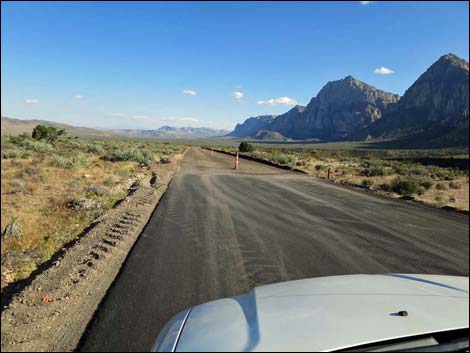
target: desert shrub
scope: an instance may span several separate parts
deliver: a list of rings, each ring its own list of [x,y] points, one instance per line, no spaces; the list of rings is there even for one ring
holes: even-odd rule
[[[429,180],[423,180],[425,181],[422,181],[421,180],[420,185],[425,188],[424,189],[428,190],[432,188],[434,184],[434,183]]]
[[[150,163],[151,161],[155,160],[156,156],[153,152],[136,148],[125,148],[123,149],[117,149],[103,156],[102,155],[102,159],[112,161],[134,161],[146,165]]]
[[[99,155],[103,155],[105,154],[105,150],[104,147],[98,144],[87,144],[86,149],[87,147],[87,152]]]
[[[242,152],[253,152],[255,149],[253,145],[247,142],[244,141],[240,143],[239,147],[239,151]]]
[[[19,144],[18,142],[17,146],[25,150],[29,151],[33,151],[39,153],[46,153],[51,152],[55,149],[54,148],[51,144],[43,141],[37,141],[29,139],[23,139]]]
[[[379,184],[378,189],[379,190],[386,192],[390,192],[392,191],[391,189],[391,185],[388,183],[381,183],[383,184]]]
[[[2,158],[3,159],[22,158],[26,158],[30,156],[31,152],[19,148],[13,147],[9,147],[11,148],[2,148],[1,154]]]
[[[271,159],[273,160],[273,162],[284,165],[292,164],[294,161],[294,159],[292,155],[286,154],[274,154]]]
[[[320,171],[326,169],[326,166],[321,164],[317,164],[316,166],[315,164],[315,169],[316,171]]]
[[[436,184],[435,188],[437,189],[435,190],[441,190],[439,191],[444,190],[446,190],[447,189],[445,185],[440,183]]]
[[[264,152],[258,151],[254,150],[256,151],[251,152],[251,156],[256,157],[254,158],[262,159],[266,158],[266,153]]]
[[[443,206],[446,205],[447,201],[446,195],[442,192],[439,192],[435,197],[434,199],[439,206]]]
[[[416,176],[423,176],[427,174],[427,169],[424,167],[420,166],[417,166],[413,167],[408,170],[408,174]]]
[[[458,183],[452,181],[449,183],[449,187],[453,189],[460,189],[461,187],[462,186]]]
[[[92,185],[88,185],[84,187],[84,191],[87,198],[89,198],[95,196],[104,196],[107,192],[107,191],[104,187]]]
[[[363,179],[361,183],[362,186],[369,188],[373,185],[373,181],[369,179]]]
[[[368,168],[362,170],[361,174],[365,176],[371,177],[374,176],[383,176],[388,174],[388,170],[386,168],[378,166],[372,166]]]
[[[94,161],[92,161],[82,154],[78,154],[69,158],[63,157],[55,154],[50,157],[50,164],[54,166],[66,169],[75,169],[86,168],[92,165]]]
[[[390,190],[400,195],[408,196],[414,194],[420,195],[424,192],[424,188],[420,185],[419,181],[413,178],[397,177],[391,182],[390,186]]]

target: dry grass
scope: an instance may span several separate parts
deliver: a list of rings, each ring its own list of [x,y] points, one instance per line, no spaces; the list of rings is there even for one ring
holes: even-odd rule
[[[1,190],[1,218],[2,240],[1,244],[2,266],[2,287],[9,282],[25,278],[40,264],[47,260],[66,243],[74,239],[99,216],[127,194],[128,188],[133,181],[148,172],[146,164],[157,163],[160,159],[182,151],[183,146],[113,141],[109,142],[66,140],[58,143],[50,148],[38,147],[36,152],[31,145],[31,141],[21,142],[2,137]],[[5,228],[14,220],[21,229],[21,236],[4,235]],[[103,157],[119,152],[120,150],[135,151],[136,161],[132,160],[135,154],[129,153],[116,162]],[[69,207],[68,203],[74,200],[87,200],[92,207],[74,210]]]

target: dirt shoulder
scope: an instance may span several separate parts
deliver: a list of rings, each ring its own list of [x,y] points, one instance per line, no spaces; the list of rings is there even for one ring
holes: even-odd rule
[[[177,172],[184,154],[173,157],[171,163],[158,165],[158,169],[151,167],[153,171],[133,187],[127,198],[116,207],[108,211],[88,233],[82,237],[48,268],[38,275],[20,292],[12,297],[3,309],[1,319],[1,351],[70,351],[74,350],[100,302],[117,275],[130,250],[142,231],[172,178]]]

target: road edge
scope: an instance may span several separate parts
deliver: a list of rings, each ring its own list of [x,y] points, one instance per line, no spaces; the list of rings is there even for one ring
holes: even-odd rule
[[[51,266],[38,275],[18,293],[14,295],[9,304],[3,309],[1,319],[1,351],[75,351],[89,324],[93,319],[97,309],[118,276],[122,267],[166,191],[172,179],[180,170],[180,163],[189,149],[183,153],[175,157],[171,163],[159,166],[158,170],[139,182],[124,200],[114,208],[108,211],[106,217],[63,253]]]

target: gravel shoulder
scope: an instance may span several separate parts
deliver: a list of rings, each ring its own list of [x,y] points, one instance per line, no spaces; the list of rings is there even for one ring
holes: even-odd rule
[[[153,172],[134,185],[129,194],[120,204],[107,212],[91,230],[82,237],[71,247],[63,251],[63,255],[54,261],[51,266],[38,275],[20,292],[10,298],[2,309],[1,322],[1,351],[74,351],[83,333],[101,301],[118,274],[123,263],[151,216],[160,199],[165,192],[172,178],[179,169],[184,154],[175,156],[171,163],[152,166]]]

